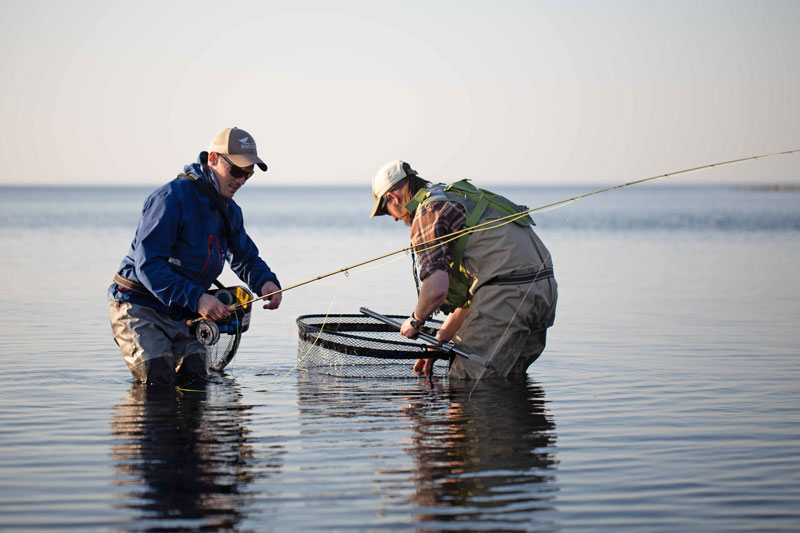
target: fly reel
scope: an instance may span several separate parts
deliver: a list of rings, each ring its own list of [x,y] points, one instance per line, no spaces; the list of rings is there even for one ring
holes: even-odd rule
[[[195,325],[195,335],[198,341],[206,347],[208,367],[216,371],[222,371],[227,364],[232,360],[238,348],[242,333],[246,332],[249,328],[252,305],[253,296],[251,292],[242,286],[237,286],[206,291],[214,296],[227,306],[235,304],[242,304],[233,310],[228,318],[217,321],[201,321]]]
[[[198,341],[204,345],[209,346],[215,345],[220,340],[220,330],[217,324],[213,322],[204,321],[197,324],[195,333]]]

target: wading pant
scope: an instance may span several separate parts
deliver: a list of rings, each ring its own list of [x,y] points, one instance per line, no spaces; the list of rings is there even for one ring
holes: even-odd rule
[[[453,339],[457,347],[465,351],[479,355],[491,361],[494,367],[486,369],[457,355],[451,366],[448,376],[458,379],[508,378],[514,379],[523,377],[529,367],[544,350],[546,342],[546,329],[554,323],[557,298],[557,283],[553,277],[531,283],[515,285],[483,285],[476,292],[464,322]]]
[[[206,349],[196,338],[184,321],[172,319],[150,308],[132,303],[111,301],[110,306],[110,317],[113,336],[122,353],[124,360],[135,379],[144,383],[172,385],[177,379],[196,379],[206,375]]]

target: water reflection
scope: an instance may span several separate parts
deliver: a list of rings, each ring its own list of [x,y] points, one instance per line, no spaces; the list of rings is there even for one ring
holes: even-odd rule
[[[300,421],[307,454],[329,463],[312,468],[327,468],[327,479],[343,479],[316,497],[323,499],[337,497],[362,502],[349,508],[353,516],[339,525],[346,528],[370,520],[386,527],[412,527],[422,530],[544,530],[559,529],[553,524],[555,488],[555,424],[546,409],[543,389],[529,380],[518,384],[481,382],[473,393],[471,381],[466,385],[445,381],[360,379],[325,377],[300,372],[298,382]],[[374,490],[368,501],[348,483],[355,479]]]
[[[187,529],[228,530],[235,527],[248,513],[248,502],[253,495],[247,490],[255,478],[281,471],[283,452],[281,448],[271,448],[270,455],[257,457],[248,439],[251,406],[241,405],[241,395],[234,382],[208,383],[201,391],[156,390],[134,382],[126,401],[114,407],[111,432],[115,442],[111,450],[117,477],[115,484],[129,487],[130,491],[121,495],[123,502],[120,507],[135,510],[136,531]]]
[[[535,522],[547,529],[547,524],[536,516],[540,511],[552,509],[555,495],[555,425],[545,409],[543,389],[534,383],[487,382],[482,382],[472,391],[473,382],[451,384],[440,391],[443,409],[432,409],[429,401],[415,401],[405,409],[406,416],[413,421],[412,446],[408,449],[417,466],[415,477],[417,488],[414,499],[420,507],[418,519],[430,528],[436,522],[462,522],[465,529],[529,529]]]

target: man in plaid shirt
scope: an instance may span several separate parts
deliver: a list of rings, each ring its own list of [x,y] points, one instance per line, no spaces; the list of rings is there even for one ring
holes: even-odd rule
[[[460,302],[444,322],[437,335],[438,339],[447,342],[453,339],[460,348],[491,360],[494,368],[485,370],[475,363],[459,358],[451,362],[450,376],[459,378],[516,377],[525,375],[527,368],[544,350],[547,329],[554,322],[557,291],[549,251],[528,225],[509,223],[470,234],[461,259],[469,284],[469,294],[466,303]],[[422,179],[406,162],[397,160],[383,166],[372,180],[374,205],[371,216],[388,215],[410,227],[411,242],[418,256],[419,276],[422,282],[416,307],[402,326],[401,333],[406,337],[415,338],[426,320],[446,302],[451,285],[451,277],[456,241],[445,237],[465,228],[468,215],[475,209],[475,203]],[[419,375],[430,375],[433,359],[419,359],[413,369]],[[501,217],[498,212],[488,209],[478,223]]]

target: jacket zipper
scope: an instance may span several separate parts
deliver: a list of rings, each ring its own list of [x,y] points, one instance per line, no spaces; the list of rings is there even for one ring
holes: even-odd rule
[[[216,278],[219,274],[221,274],[223,263],[221,249],[221,248],[218,237],[215,234],[214,239],[215,244],[217,251],[218,261],[217,266],[217,270],[218,274],[214,277]]]

